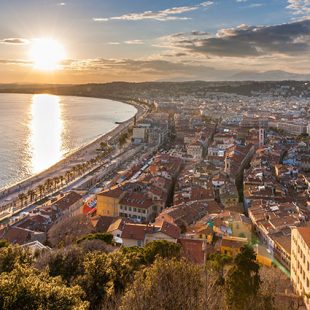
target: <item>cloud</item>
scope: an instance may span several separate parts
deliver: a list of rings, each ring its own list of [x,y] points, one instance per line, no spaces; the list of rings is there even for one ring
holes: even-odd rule
[[[130,40],[124,41],[125,44],[134,45],[141,45],[145,43],[141,40],[136,39],[134,40]]]
[[[246,7],[250,8],[254,8],[261,7],[265,4],[261,3],[252,3],[254,4],[250,4]]]
[[[274,54],[293,55],[304,55],[310,52],[310,20],[302,21],[271,26],[249,26],[244,24],[234,28],[228,28],[220,29],[215,36],[210,37],[209,35],[199,37],[191,35],[189,36],[185,34],[183,36],[179,34],[170,37],[172,45],[178,48],[182,48],[193,53],[198,53],[206,55],[225,57],[241,57],[248,56],[253,57],[262,56],[266,56]]]
[[[22,38],[7,38],[0,40],[0,43],[5,44],[12,44],[21,45],[28,44],[29,42],[29,40]]]
[[[156,11],[147,11],[140,13],[131,13],[119,16],[112,17],[108,18],[104,17],[97,17],[93,18],[94,21],[99,22],[104,22],[112,20],[121,20],[132,21],[149,20],[164,21],[183,20],[187,20],[191,18],[180,16],[176,16],[188,12],[197,10],[200,8],[206,8],[214,3],[211,1],[207,1],[193,6],[186,6],[169,8],[164,10]]]
[[[66,6],[66,3],[65,2],[61,2],[56,4],[58,6]]]
[[[0,59],[0,64],[7,65],[19,65],[23,66],[24,65],[28,65],[32,64],[32,62],[28,60],[11,59]]]
[[[136,78],[143,80],[150,80],[166,78],[178,78],[182,77],[186,79],[220,79],[232,74],[236,73],[236,70],[231,70],[215,69],[206,65],[194,64],[190,64],[157,59],[136,59],[138,60],[130,59],[108,59],[99,58],[95,59],[91,59],[70,61],[66,69],[68,71],[81,72],[86,75],[95,72],[101,72],[107,75],[112,75],[117,78],[118,77],[122,79],[133,80]]]
[[[120,42],[108,42],[109,45],[120,45]]]
[[[182,53],[173,55],[167,59],[160,59],[155,57],[152,59],[108,59],[101,58],[91,59],[68,59],[62,62],[64,70],[56,72],[57,80],[65,83],[69,79],[77,83],[101,82],[120,81],[132,81],[134,82],[152,80],[173,80],[177,81],[188,80],[227,80],[241,71],[245,71],[258,72],[269,70],[284,70],[291,72],[310,73],[310,68],[308,59],[296,57],[290,61],[286,58],[277,56],[268,58],[261,58],[256,61],[250,58],[234,58],[218,60],[212,58],[201,61],[196,57],[190,61],[184,59]],[[24,60],[0,60],[0,66],[4,71],[9,67],[8,73],[17,71],[9,66],[19,66],[18,70],[19,74],[22,72],[26,74],[33,71],[29,69],[31,62]]]
[[[93,18],[93,21],[98,22],[102,22],[109,21],[109,18]]]
[[[287,8],[293,11],[293,14],[300,15],[310,14],[310,0],[288,0],[288,4]]]
[[[193,31],[186,33],[177,33],[172,35],[173,37],[177,37],[192,36],[206,36],[211,34],[208,32],[193,30]]]

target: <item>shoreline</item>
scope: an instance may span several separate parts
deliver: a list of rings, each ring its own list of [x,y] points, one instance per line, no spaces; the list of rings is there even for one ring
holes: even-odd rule
[[[144,112],[144,108],[136,102],[115,99],[114,101],[116,101],[133,106],[137,110],[135,114],[127,120],[123,121],[122,124],[115,124],[116,126],[109,131],[101,135],[89,142],[70,152],[52,166],[38,173],[12,185],[10,185],[6,188],[1,189],[0,194],[0,208],[15,201],[20,193],[27,193],[28,190],[35,188],[46,181],[46,180],[63,174],[73,166],[91,159],[96,153],[98,146],[101,142],[106,142],[116,137],[133,121],[135,117],[139,118]],[[91,98],[114,100],[110,98],[87,96]],[[60,96],[71,96],[69,95],[57,95]],[[55,94],[51,93],[49,94],[53,95]],[[85,96],[79,96],[82,97],[87,97]]]

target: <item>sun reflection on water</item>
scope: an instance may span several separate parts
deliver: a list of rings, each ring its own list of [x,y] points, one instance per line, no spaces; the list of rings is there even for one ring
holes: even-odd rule
[[[37,173],[51,166],[61,159],[63,154],[62,149],[62,136],[63,126],[61,106],[60,97],[46,94],[40,94],[32,96],[30,131],[31,131],[30,138],[30,143],[32,155],[32,172]]]

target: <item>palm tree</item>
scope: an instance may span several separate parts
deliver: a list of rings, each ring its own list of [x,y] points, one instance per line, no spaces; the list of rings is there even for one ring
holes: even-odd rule
[[[83,172],[87,171],[87,162],[85,162],[82,164],[82,168]]]
[[[27,193],[28,197],[30,198],[30,202],[32,202],[34,199],[35,195],[36,195],[34,190],[33,189],[29,189]]]
[[[45,188],[44,185],[40,184],[38,187],[39,192],[40,196],[40,198],[42,198],[44,189]]]
[[[83,166],[80,164],[79,163],[76,167],[77,176],[81,175],[82,173]]]
[[[51,189],[51,187],[53,183],[52,179],[49,178],[45,183],[45,188],[46,188],[49,193]]]
[[[66,181],[66,183],[69,183],[70,179],[71,173],[70,171],[66,171],[65,175]]]
[[[72,168],[73,178],[77,177],[76,176],[76,172],[77,174],[78,169],[77,165]]]
[[[101,142],[100,144],[101,150],[103,150],[107,147],[107,143],[105,142]]]
[[[60,182],[61,187],[63,184],[63,182],[65,178],[62,174],[59,178]]]
[[[20,201],[20,206],[22,207],[24,205],[24,201],[27,197],[24,193],[20,193],[18,196],[18,198]]]
[[[53,180],[54,190],[58,189],[57,188],[57,186],[59,182],[59,178],[58,177],[54,177]]]

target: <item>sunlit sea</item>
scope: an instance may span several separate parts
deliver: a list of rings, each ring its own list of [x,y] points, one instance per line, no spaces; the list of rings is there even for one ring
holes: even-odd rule
[[[69,153],[103,135],[117,126],[114,122],[127,120],[135,114],[136,110],[133,106],[105,99],[49,95],[43,94],[36,95],[20,94],[0,94],[0,189],[14,184],[48,168],[63,158]]]

